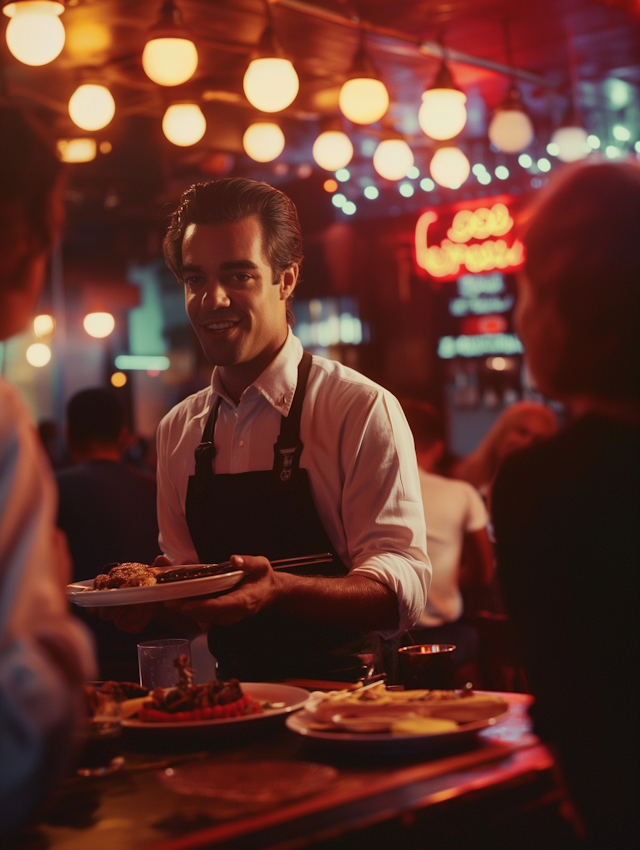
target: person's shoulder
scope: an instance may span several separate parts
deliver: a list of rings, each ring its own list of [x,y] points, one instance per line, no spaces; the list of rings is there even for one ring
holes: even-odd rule
[[[396,399],[389,391],[357,371],[337,361],[314,355],[312,362],[312,379],[316,379],[318,383],[318,392],[333,394],[341,393],[351,396],[372,399],[385,398]]]
[[[189,396],[181,401],[168,411],[159,423],[158,430],[163,431],[170,430],[175,427],[182,429],[186,423],[201,413],[206,406],[211,391],[211,387],[206,387],[201,390]]]

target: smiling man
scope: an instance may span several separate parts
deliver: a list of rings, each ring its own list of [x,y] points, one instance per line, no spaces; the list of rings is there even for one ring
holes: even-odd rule
[[[210,387],[184,400],[165,417],[158,430],[158,508],[161,546],[169,563],[220,562],[231,558],[247,574],[236,590],[219,597],[171,604],[209,630],[209,648],[218,661],[220,674],[251,680],[292,677],[350,679],[360,673],[359,655],[380,649],[380,638],[392,638],[415,623],[424,607],[431,571],[427,553],[418,474],[411,434],[396,399],[384,389],[342,365],[305,353],[289,326],[294,321],[289,308],[303,256],[296,208],[285,195],[269,185],[242,178],[229,178],[189,188],[172,219],[164,244],[167,263],[184,287],[187,313],[209,361],[215,366]],[[272,570],[271,560],[330,552],[333,559],[310,575]]]

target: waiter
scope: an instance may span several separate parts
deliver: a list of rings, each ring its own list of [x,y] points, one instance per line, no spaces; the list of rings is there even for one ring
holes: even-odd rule
[[[173,216],[163,245],[167,264],[184,287],[187,313],[206,355],[215,367],[210,386],[180,403],[161,422],[158,432],[158,512],[161,548],[171,564],[233,561],[246,575],[234,591],[216,598],[171,603],[176,609],[209,629],[209,648],[218,661],[220,675],[255,680],[292,676],[349,679],[354,675],[354,657],[375,649],[378,637],[390,638],[415,624],[424,608],[431,575],[413,439],[396,399],[384,389],[343,365],[307,354],[288,326],[294,322],[289,307],[297,282],[303,254],[300,228],[294,204],[281,192],[264,183],[242,178],[227,178],[189,188]],[[334,560],[311,575],[273,570],[270,560],[330,552]]]

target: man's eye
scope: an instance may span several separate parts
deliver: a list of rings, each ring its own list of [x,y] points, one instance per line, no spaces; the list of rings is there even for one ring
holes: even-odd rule
[[[241,284],[249,280],[251,276],[245,273],[236,273],[232,275],[227,279],[232,283]]]
[[[191,275],[184,278],[184,282],[187,287],[192,291],[196,290],[201,287],[204,283],[204,277],[200,276],[195,276]]]

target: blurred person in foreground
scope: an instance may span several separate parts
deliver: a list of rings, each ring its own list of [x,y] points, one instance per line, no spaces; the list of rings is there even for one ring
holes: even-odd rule
[[[451,476],[468,482],[480,492],[485,498],[489,497],[491,486],[500,465],[505,458],[513,452],[534,444],[557,433],[558,425],[555,415],[551,409],[540,403],[531,401],[521,401],[513,404],[504,410],[473,452],[457,461],[451,468]]]
[[[67,404],[67,444],[73,466],[56,473],[59,492],[58,525],[67,535],[74,568],[73,581],[92,579],[104,571],[105,565],[120,562],[153,563],[158,551],[158,534],[155,479],[125,463],[122,458],[129,441],[125,410],[114,391],[104,388],[89,388],[74,395]],[[134,637],[120,631],[111,624],[77,607],[73,612],[90,626],[96,639],[101,679],[137,680],[137,642],[168,636],[155,630]]]
[[[161,421],[158,431],[158,512],[161,548],[171,563],[231,561],[246,574],[239,586],[220,598],[166,603],[209,628],[209,646],[222,676],[254,681],[295,677],[353,681],[362,671],[362,655],[374,655],[415,623],[425,607],[430,571],[413,439],[399,404],[389,392],[344,365],[305,353],[292,331],[293,317],[289,307],[297,283],[302,257],[302,238],[296,208],[288,197],[270,185],[243,178],[227,178],[189,188],[172,218],[164,244],[166,262],[184,289],[186,310],[209,362],[215,365],[210,386],[182,401]],[[270,560],[331,552],[332,561],[301,574],[273,570]]]
[[[430,404],[412,400],[402,400],[402,406],[415,440],[428,543],[428,554],[434,570],[426,607],[410,634],[415,643],[439,643],[456,645],[454,660],[456,669],[476,659],[478,634],[471,624],[460,622],[464,606],[462,589],[474,595],[490,585],[493,573],[493,553],[487,530],[488,515],[480,494],[470,484],[434,474],[445,448],[444,429],[441,417]]]
[[[74,733],[82,719],[84,706],[82,682],[96,674],[90,638],[83,626],[70,615],[63,588],[71,579],[70,563],[63,534],[55,528],[56,490],[49,463],[27,411],[17,391],[0,377],[0,835],[7,833],[25,821],[68,767],[72,756]],[[0,106],[0,339],[6,339],[24,330],[36,306],[49,254],[62,218],[59,188],[60,166],[53,152],[21,112],[8,106]]]
[[[504,460],[492,491],[498,571],[506,608],[519,630],[527,678],[536,699],[533,711],[537,732],[554,746],[590,848],[638,847],[639,784],[638,699],[633,687],[639,659],[638,609],[640,603],[638,557],[640,397],[640,363],[637,346],[640,317],[640,169],[637,165],[596,163],[567,169],[537,202],[524,236],[527,258],[520,279],[516,318],[534,380],[543,394],[563,401],[574,417],[559,435]]]

